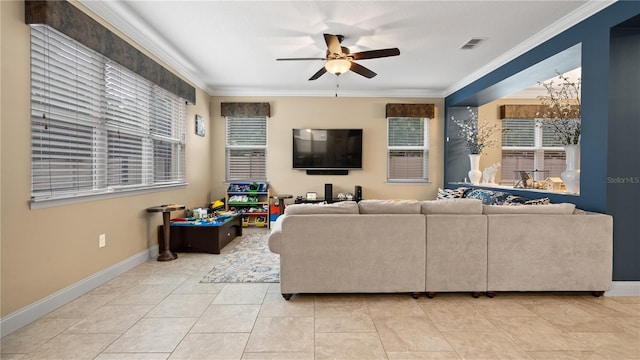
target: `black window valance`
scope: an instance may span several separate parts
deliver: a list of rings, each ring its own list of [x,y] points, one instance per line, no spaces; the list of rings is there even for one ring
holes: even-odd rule
[[[196,104],[195,88],[113,33],[76,7],[65,1],[25,0],[25,24],[43,24],[51,27],[127,68],[166,90],[186,100],[192,104]]]
[[[427,118],[434,118],[434,104],[386,104],[386,117],[404,117]]]
[[[221,116],[233,116],[237,117],[248,116],[263,116],[270,117],[270,103],[254,103],[246,102],[234,103],[222,102],[221,105]]]

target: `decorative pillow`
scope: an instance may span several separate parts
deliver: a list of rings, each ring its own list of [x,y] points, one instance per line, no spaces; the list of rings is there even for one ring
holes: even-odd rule
[[[550,199],[547,197],[543,198],[542,198],[525,201],[525,205],[549,205],[550,203]]]
[[[500,214],[543,214],[566,215],[574,214],[575,204],[569,203],[560,203],[558,204],[551,204],[544,206],[511,206],[489,205],[483,205],[483,214],[489,215]]]
[[[524,197],[513,195],[509,195],[506,199],[504,203],[506,205],[546,205],[550,204],[550,201],[548,197],[537,199],[529,199]]]
[[[509,193],[494,191],[483,189],[475,189],[468,192],[465,196],[465,198],[480,199],[484,205],[503,205],[510,195]]]
[[[452,199],[430,200],[422,201],[422,214],[482,214],[482,201],[478,199],[461,198],[459,199],[456,198]]]
[[[415,200],[361,200],[358,204],[361,214],[421,214],[421,205],[419,201]]]
[[[295,204],[288,205],[285,209],[285,215],[298,215],[321,214],[358,214],[359,212],[358,204],[354,201],[344,201],[327,204]]]
[[[456,189],[443,189],[439,188],[438,190],[437,199],[443,199],[460,198],[464,197],[464,193],[469,189],[464,187],[460,187]]]

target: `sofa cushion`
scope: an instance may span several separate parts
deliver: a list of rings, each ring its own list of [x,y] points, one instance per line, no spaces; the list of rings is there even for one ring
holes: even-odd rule
[[[431,200],[422,201],[421,206],[421,210],[423,214],[482,214],[482,201],[478,199],[460,198],[452,198],[454,199]]]
[[[358,214],[359,212],[358,204],[354,201],[342,201],[344,202],[339,202],[327,204],[294,204],[288,205],[285,209],[285,215],[298,215],[321,214]]]
[[[419,201],[415,200],[362,200],[358,203],[360,214],[421,214],[421,205]]]
[[[483,214],[491,215],[494,214],[545,214],[568,215],[573,214],[575,210],[575,204],[569,203],[560,203],[556,204],[550,204],[542,206],[530,205],[515,206],[493,205],[483,205]]]

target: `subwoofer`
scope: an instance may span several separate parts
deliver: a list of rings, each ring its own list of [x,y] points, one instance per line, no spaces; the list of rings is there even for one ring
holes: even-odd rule
[[[359,201],[362,200],[362,187],[357,185],[355,187],[354,195],[354,199],[355,201]]]
[[[324,196],[324,200],[330,203],[330,201],[331,203],[333,198],[332,193],[333,193],[332,188],[332,184],[325,184]]]

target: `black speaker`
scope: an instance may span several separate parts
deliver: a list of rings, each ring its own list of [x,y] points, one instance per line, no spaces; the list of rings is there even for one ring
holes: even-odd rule
[[[332,188],[332,184],[325,184],[324,196],[324,200],[328,202],[331,202],[333,198],[332,193],[333,193]]]
[[[354,197],[355,201],[358,201],[362,200],[362,187],[357,185],[355,186]]]

